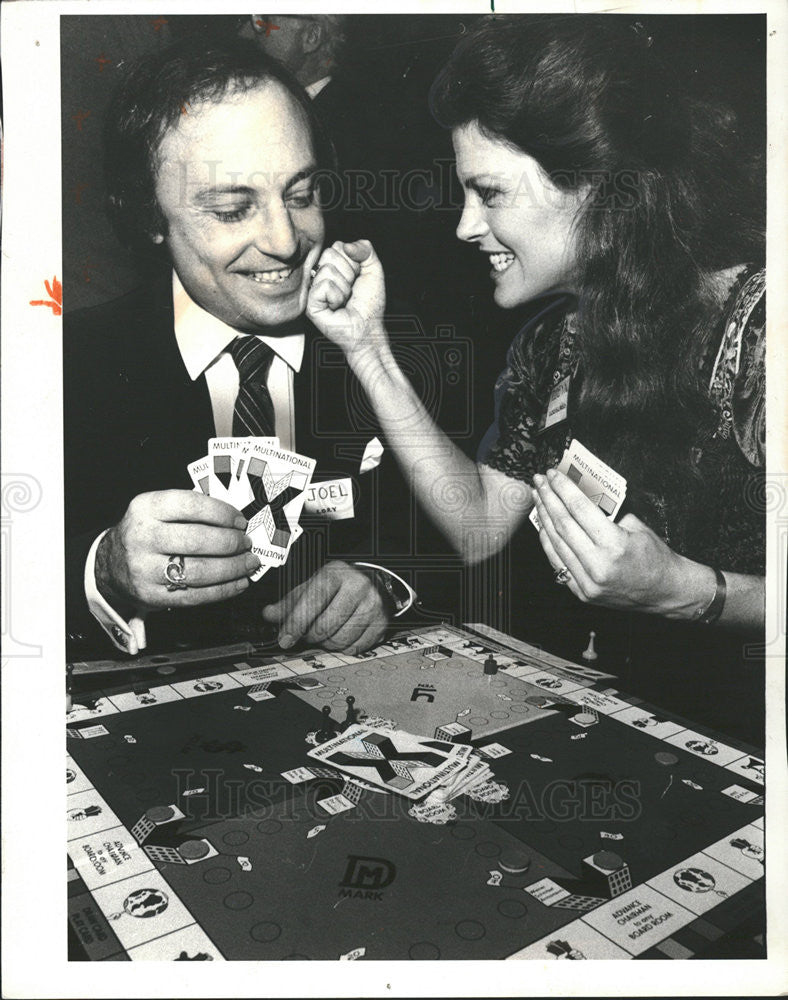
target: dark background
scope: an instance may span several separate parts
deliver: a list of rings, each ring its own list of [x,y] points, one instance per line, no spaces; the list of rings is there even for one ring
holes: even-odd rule
[[[135,286],[138,276],[130,257],[119,247],[104,217],[101,172],[100,127],[109,97],[125,65],[137,57],[187,35],[206,39],[231,36],[243,15],[187,16],[98,15],[61,17],[62,50],[64,293],[67,310],[111,299]],[[450,136],[431,119],[426,96],[439,67],[478,17],[451,15],[351,15],[348,19],[349,44],[342,71],[364,110],[365,143],[371,162],[397,169],[431,168],[437,159],[452,158]],[[661,55],[702,94],[713,96],[733,105],[740,114],[743,128],[762,144],[765,125],[765,17],[761,15],[660,15],[636,19],[652,37]],[[471,250],[460,246],[452,235],[459,215],[443,200],[440,209],[418,211],[401,204],[398,211],[385,211],[388,227],[397,233],[387,270],[404,270],[403,261],[408,261],[410,289],[420,289],[419,299],[444,296],[473,302],[480,294],[488,303],[491,293],[485,273]],[[431,280],[450,286],[448,295],[444,287],[427,286]]]
[[[478,17],[451,15],[349,15],[348,46],[341,68],[343,84],[358,113],[361,141],[351,154],[349,168],[397,171],[399,187],[393,201],[380,184],[370,194],[381,211],[350,207],[344,216],[342,238],[372,237],[384,263],[390,302],[410,316],[415,315],[427,334],[437,326],[454,328],[458,337],[469,342],[468,377],[473,387],[470,422],[464,413],[455,428],[446,428],[470,454],[492,419],[492,386],[505,361],[507,347],[529,310],[503,312],[494,305],[486,265],[473,247],[462,245],[455,237],[461,198],[453,177],[451,137],[430,116],[426,97],[435,75],[456,44]],[[185,16],[62,16],[63,295],[66,311],[116,298],[140,283],[139,268],[115,238],[104,214],[100,129],[110,95],[125,66],[136,57],[188,35],[207,40],[233,35],[247,15]],[[762,147],[765,129],[765,15],[662,15],[637,18],[676,74],[686,77],[699,93],[731,103],[740,114],[741,129]],[[431,171],[437,182],[433,188],[416,177],[408,188],[412,200],[402,194],[409,171]]]
[[[461,245],[453,234],[459,218],[458,186],[450,184],[451,137],[430,116],[426,95],[439,67],[477,17],[450,15],[350,15],[349,49],[341,72],[349,101],[356,100],[362,138],[353,165],[379,171],[431,170],[443,180],[432,192],[432,207],[422,209],[396,201],[377,211],[346,211],[347,238],[371,236],[385,264],[390,301],[429,335],[438,328],[451,329],[464,348],[460,363],[470,388],[468,407],[446,430],[471,455],[493,416],[492,389],[511,340],[528,315],[528,308],[505,312],[494,307],[486,265],[474,248]],[[579,604],[565,588],[556,587],[534,531],[528,523],[500,558],[469,571],[465,580],[464,620],[484,621],[577,660],[585,647],[589,628],[597,631],[598,666],[618,672],[621,686],[688,716],[758,742],[762,704],[757,651],[738,635],[711,629],[703,650],[696,653],[697,626],[683,628],[644,616],[623,616]],[[66,311],[114,298],[140,283],[134,260],[117,243],[104,216],[100,142],[101,120],[112,90],[125,65],[135,57],[189,34],[206,39],[235,33],[239,17],[129,16],[62,16],[63,289]],[[692,84],[697,94],[728,102],[740,113],[740,129],[752,145],[765,149],[765,15],[625,16],[640,23],[674,73]],[[708,682],[732,658],[738,662],[714,688]]]

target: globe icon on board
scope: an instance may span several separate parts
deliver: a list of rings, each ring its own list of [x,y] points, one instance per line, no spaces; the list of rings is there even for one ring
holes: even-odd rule
[[[676,884],[686,891],[697,893],[701,893],[714,890],[716,886],[716,880],[711,874],[699,868],[693,867],[689,867],[677,870],[673,877]]]
[[[133,917],[146,918],[153,917],[161,913],[167,908],[169,900],[167,894],[157,889],[144,888],[134,891],[127,896],[123,904],[125,912]]]

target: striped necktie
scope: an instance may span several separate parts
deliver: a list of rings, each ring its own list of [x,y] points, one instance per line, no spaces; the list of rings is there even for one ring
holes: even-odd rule
[[[274,355],[273,349],[254,336],[244,336],[234,340],[227,348],[239,371],[239,388],[233,415],[232,435],[236,437],[270,437],[275,435],[275,424],[273,403],[266,384],[267,377]]]

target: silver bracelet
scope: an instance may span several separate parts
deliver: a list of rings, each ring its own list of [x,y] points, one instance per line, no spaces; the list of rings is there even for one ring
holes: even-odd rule
[[[721,570],[714,568],[716,581],[715,592],[709,604],[704,608],[699,608],[694,615],[694,619],[700,624],[708,625],[714,623],[720,618],[725,604],[727,593],[727,586],[725,578]]]
[[[355,566],[374,571],[377,579],[385,591],[393,606],[393,617],[398,617],[405,613],[418,599],[416,592],[400,577],[389,569],[378,565],[364,562],[354,562]],[[400,592],[396,594],[393,581],[401,586]]]

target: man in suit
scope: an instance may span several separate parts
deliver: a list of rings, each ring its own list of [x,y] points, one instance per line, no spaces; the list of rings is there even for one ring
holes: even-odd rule
[[[336,74],[346,42],[347,15],[253,14],[242,25],[240,32],[242,37],[252,38],[265,53],[281,61],[293,74],[314,100],[329,85]]]
[[[381,485],[389,455],[371,472],[360,471],[370,428],[368,411],[345,367],[340,369],[342,392],[321,393],[320,364],[337,369],[340,353],[315,338],[303,318],[312,272],[321,254],[325,230],[315,180],[329,164],[329,149],[306,96],[285,70],[252,48],[228,47],[205,53],[187,44],[155,55],[129,73],[111,105],[104,135],[109,202],[116,226],[128,242],[164,251],[170,266],[125,298],[66,317],[64,356],[68,627],[79,651],[103,630],[117,647],[133,654],[143,648],[258,636],[263,620],[276,628],[282,649],[302,640],[333,650],[363,651],[380,639],[391,616],[408,605],[408,590],[384,569],[363,565],[378,552],[376,535],[386,505],[403,493]],[[344,479],[352,492],[355,516],[304,534],[283,573],[272,571],[250,588],[249,575],[259,566],[244,533],[245,519],[230,505],[190,490],[185,465],[205,453],[208,437],[238,434],[243,371],[231,348],[239,338],[252,338],[270,348],[262,405],[283,445],[317,459],[316,480]],[[181,561],[183,581],[171,573],[173,559]]]
[[[379,90],[379,79],[357,64],[349,69],[352,44],[349,37],[350,17],[340,14],[278,14],[253,14],[241,22],[239,36],[253,41],[266,55],[277,59],[294,75],[310,97],[317,117],[330,137],[336,153],[337,171],[327,180],[324,213],[330,240],[356,233],[370,237],[379,252],[392,222],[394,204],[386,191],[382,171],[390,170],[395,161],[390,113]]]

